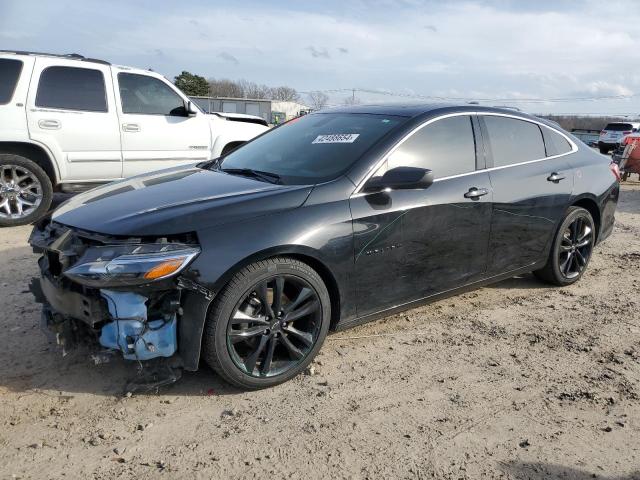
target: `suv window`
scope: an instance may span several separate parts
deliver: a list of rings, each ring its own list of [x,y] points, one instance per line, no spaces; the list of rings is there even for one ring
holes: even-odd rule
[[[6,59],[0,59],[0,105],[9,103],[12,97],[22,69],[23,64],[20,60]]]
[[[547,156],[551,156],[564,154],[570,152],[572,148],[571,144],[561,135],[555,131],[549,128],[541,127],[543,134]]]
[[[441,119],[420,129],[397,148],[389,157],[384,168],[390,169],[402,166],[418,167],[432,170],[435,178],[441,178],[470,172],[474,171],[476,166],[475,143],[472,124],[470,116],[464,115]]]
[[[627,123],[610,123],[605,126],[604,130],[615,131],[631,131],[633,127],[631,124]]]
[[[545,147],[540,129],[537,124],[522,120],[507,117],[484,115],[483,118],[487,128],[493,159],[493,166],[497,167],[520,163],[528,161],[542,159],[546,157]]]
[[[123,113],[132,114],[165,115],[184,115],[185,111],[185,107],[183,99],[165,83],[158,79],[145,75],[125,73],[118,73],[119,88]]]
[[[107,112],[107,105],[104,76],[102,72],[94,69],[60,66],[46,68],[41,74],[37,91],[35,104],[39,107],[98,112]]]

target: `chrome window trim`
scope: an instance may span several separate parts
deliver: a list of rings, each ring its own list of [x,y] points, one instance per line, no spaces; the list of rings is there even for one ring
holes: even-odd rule
[[[560,135],[568,141],[571,147],[571,151],[561,154],[502,166],[487,168],[470,172],[435,179],[434,183],[440,181],[472,175],[479,173],[497,170],[549,160],[572,154],[578,151],[578,148],[574,141],[564,133],[542,122],[506,113],[494,112],[470,111],[466,112],[457,112],[443,115],[430,119],[418,126],[408,133],[379,161],[369,170],[361,181],[357,185],[351,196],[353,198],[369,194],[361,191],[364,185],[394,152],[406,141],[417,132],[423,128],[437,121],[448,118],[458,116],[498,116],[505,117],[532,123],[537,125],[543,128],[547,128]]]

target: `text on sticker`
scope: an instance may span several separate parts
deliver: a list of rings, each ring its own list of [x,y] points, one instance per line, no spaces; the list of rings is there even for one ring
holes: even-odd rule
[[[319,135],[313,140],[312,144],[317,144],[340,143],[353,143],[359,136],[359,134],[329,134],[327,135]]]

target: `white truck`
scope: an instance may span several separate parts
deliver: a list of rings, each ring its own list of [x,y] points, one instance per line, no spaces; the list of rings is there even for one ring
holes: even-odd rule
[[[266,121],[258,117],[227,114],[205,114],[168,80],[152,71],[113,65],[107,62],[76,55],[60,55],[0,50],[0,226],[11,226],[31,223],[44,215],[50,207],[54,191],[72,192],[150,171],[219,157],[268,129]]]

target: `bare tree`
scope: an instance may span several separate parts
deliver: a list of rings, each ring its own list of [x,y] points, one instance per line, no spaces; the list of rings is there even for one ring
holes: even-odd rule
[[[279,86],[271,89],[271,99],[277,101],[287,101],[296,102],[300,100],[300,97],[298,93],[294,88],[285,86]]]
[[[242,98],[261,99],[266,99],[270,98],[271,94],[271,88],[267,86],[262,84],[258,84],[247,80],[242,79],[236,82],[242,90],[243,94]]]
[[[243,89],[238,83],[228,79],[217,79],[219,80],[213,79],[209,79],[210,97],[217,97],[243,98]]]
[[[328,95],[323,92],[319,91],[312,91],[307,94],[312,108],[315,110],[320,110],[324,108],[327,104],[329,99]]]

